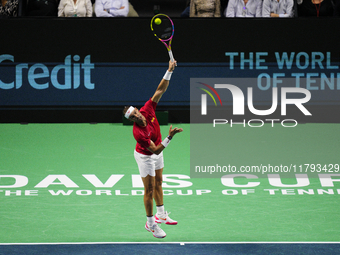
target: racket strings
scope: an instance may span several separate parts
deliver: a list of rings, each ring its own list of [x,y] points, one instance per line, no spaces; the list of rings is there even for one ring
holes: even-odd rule
[[[158,37],[161,38],[163,40],[165,40],[171,37],[172,33],[171,32],[169,33],[165,33]]]
[[[164,17],[164,19],[162,16],[161,21],[162,21],[161,24],[158,25],[153,22],[153,30],[156,36],[162,40],[166,40],[170,38],[172,36],[173,32],[173,28],[172,24],[168,18]]]

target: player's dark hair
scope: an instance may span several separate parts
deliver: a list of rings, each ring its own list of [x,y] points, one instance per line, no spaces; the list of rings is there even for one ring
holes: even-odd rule
[[[123,110],[123,115],[125,115],[125,114],[129,108],[131,106],[125,106]]]

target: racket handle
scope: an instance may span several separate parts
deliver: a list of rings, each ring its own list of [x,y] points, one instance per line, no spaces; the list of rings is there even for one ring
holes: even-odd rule
[[[173,54],[171,50],[168,51],[171,62],[174,62],[174,59]]]

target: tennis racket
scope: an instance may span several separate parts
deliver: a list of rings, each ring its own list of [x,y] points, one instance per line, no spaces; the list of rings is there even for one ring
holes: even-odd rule
[[[174,25],[172,20],[167,15],[163,14],[157,14],[152,18],[150,26],[152,31],[157,38],[165,45],[168,51],[170,59],[173,63],[174,59],[173,54],[171,48],[171,43],[173,38],[174,32]]]

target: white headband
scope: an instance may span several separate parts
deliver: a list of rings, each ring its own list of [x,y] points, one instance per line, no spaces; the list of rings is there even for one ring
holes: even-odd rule
[[[135,108],[132,106],[131,105],[125,114],[125,118],[129,119],[129,117],[132,112]]]

